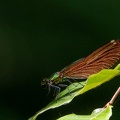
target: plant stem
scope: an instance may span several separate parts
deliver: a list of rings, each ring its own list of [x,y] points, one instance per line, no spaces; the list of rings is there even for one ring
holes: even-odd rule
[[[105,109],[108,105],[112,105],[119,94],[120,92],[120,87],[119,87],[111,99],[104,107]]]

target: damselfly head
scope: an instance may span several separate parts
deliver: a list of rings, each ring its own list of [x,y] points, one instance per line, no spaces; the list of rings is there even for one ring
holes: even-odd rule
[[[41,81],[41,85],[43,88],[47,88],[50,84],[52,84],[50,79],[46,78]]]
[[[54,73],[50,78],[46,78],[41,81],[41,86],[44,88],[48,88],[52,86],[57,85],[61,82],[62,82],[63,77],[62,73],[58,72]]]

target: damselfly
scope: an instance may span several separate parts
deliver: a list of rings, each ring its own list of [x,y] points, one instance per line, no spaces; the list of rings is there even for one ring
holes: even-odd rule
[[[49,78],[47,78],[41,81],[41,86],[48,87],[49,91],[51,87],[56,88],[60,93],[61,86],[68,86],[65,84],[61,84],[65,81],[71,82],[70,81],[71,79],[76,80],[86,79],[91,75],[96,73],[102,70],[103,69],[108,69],[112,67],[120,58],[120,40],[113,40],[111,41],[105,45],[101,47],[85,58],[81,59],[80,59],[76,61],[70,65],[66,67],[60,71],[55,73],[54,75]]]

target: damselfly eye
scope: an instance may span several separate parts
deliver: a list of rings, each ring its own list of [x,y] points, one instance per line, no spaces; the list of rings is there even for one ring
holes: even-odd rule
[[[45,85],[46,83],[46,81],[44,80],[41,81],[41,86]]]
[[[47,88],[49,83],[49,79],[45,78],[47,79],[43,79],[41,82],[41,86],[44,88]]]

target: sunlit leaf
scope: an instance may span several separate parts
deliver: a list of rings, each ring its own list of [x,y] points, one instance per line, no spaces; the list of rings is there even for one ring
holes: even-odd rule
[[[62,117],[56,120],[109,120],[110,116],[111,118],[112,112],[112,108],[111,110],[112,106],[108,106],[107,108],[99,108],[94,110],[91,115],[82,115],[70,114]]]

